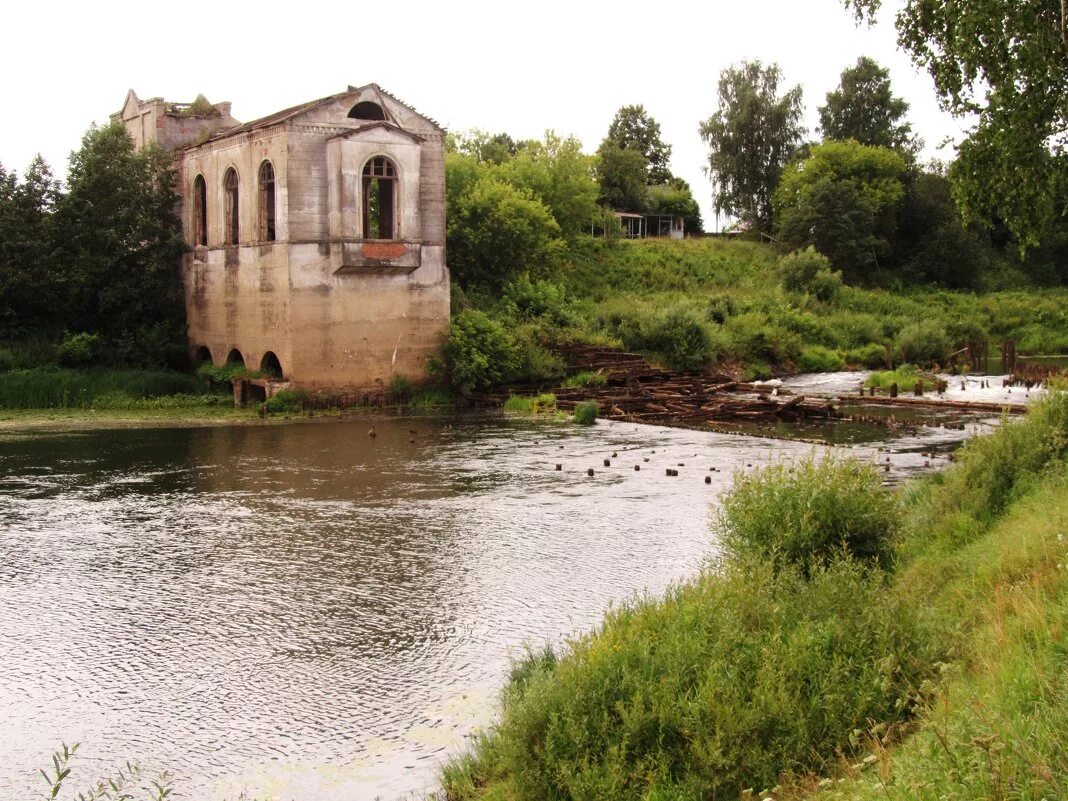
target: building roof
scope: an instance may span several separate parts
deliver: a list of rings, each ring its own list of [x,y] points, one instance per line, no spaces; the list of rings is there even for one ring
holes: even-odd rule
[[[191,143],[185,147],[196,147],[212,141],[255,130],[269,127],[292,119],[325,104],[331,103],[366,89],[373,89],[377,94],[386,96],[418,114],[417,110],[397,98],[374,83],[359,87],[349,86],[346,91],[299,104],[242,124],[219,130],[202,142]],[[420,114],[424,118],[436,127],[441,128],[435,120]]]

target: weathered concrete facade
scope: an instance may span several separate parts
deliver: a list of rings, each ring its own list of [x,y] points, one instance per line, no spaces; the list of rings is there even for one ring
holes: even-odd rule
[[[272,355],[287,381],[310,388],[374,387],[401,375],[417,381],[426,375],[426,360],[439,352],[449,317],[449,279],[445,256],[444,130],[373,84],[301,105],[243,125],[230,117],[228,103],[199,118],[183,107],[168,117],[166,103],[147,111],[132,92],[119,115],[139,142],[157,141],[176,150],[184,231],[191,249],[182,262],[191,354],[209,355],[217,365],[239,356],[250,369],[269,366]]]

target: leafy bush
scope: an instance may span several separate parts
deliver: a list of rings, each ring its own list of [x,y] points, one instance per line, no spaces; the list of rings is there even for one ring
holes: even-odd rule
[[[15,365],[15,355],[11,350],[5,347],[0,347],[0,373],[10,371]]]
[[[951,344],[945,329],[938,323],[926,320],[907,324],[900,332],[895,343],[895,351],[899,360],[921,365],[944,363],[951,350]]]
[[[449,337],[444,349],[447,370],[452,386],[463,395],[498,384],[519,367],[520,361],[514,339],[502,325],[482,312],[471,310],[465,310],[455,317],[450,325]]]
[[[532,281],[529,277],[524,275],[506,286],[503,293],[506,308],[518,319],[543,318],[555,325],[564,326],[571,324],[575,318],[570,296],[566,288],[546,280]]]
[[[853,753],[856,732],[872,721],[898,720],[908,714],[910,694],[923,675],[917,656],[924,648],[913,614],[887,590],[885,575],[850,562],[836,562],[804,576],[791,566],[778,570],[756,560],[746,560],[671,589],[663,599],[633,602],[610,612],[599,630],[574,640],[560,656],[537,654],[518,666],[503,694],[499,725],[476,743],[474,753],[445,767],[443,786],[449,799],[611,799],[615,800],[736,798],[743,788],[772,788],[784,773],[820,770],[840,753]]]
[[[712,339],[707,326],[697,315],[681,304],[672,308],[665,313],[647,310],[612,316],[607,323],[620,338],[627,349],[648,354],[664,362],[673,368],[683,370],[697,370],[709,364],[715,356]]]
[[[297,412],[303,409],[304,405],[311,397],[305,390],[283,389],[277,392],[267,399],[263,404],[265,411],[272,414]]]
[[[835,372],[841,370],[844,365],[844,360],[837,352],[817,345],[804,348],[798,358],[798,368],[804,372],[818,373],[823,372]]]
[[[725,293],[718,293],[710,297],[707,302],[706,315],[710,321],[722,325],[731,316],[736,312],[736,307],[734,301],[730,295]]]
[[[99,343],[99,335],[84,332],[71,334],[67,332],[57,347],[57,358],[60,364],[67,367],[86,367],[91,365],[96,361]]]
[[[414,386],[411,380],[405,376],[401,375],[395,375],[390,381],[386,391],[389,402],[399,404],[409,401],[413,395],[414,391]]]
[[[828,456],[820,460],[810,457],[793,464],[777,464],[750,475],[736,474],[733,488],[723,499],[717,518],[717,528],[724,547],[734,555],[756,554],[778,566],[793,565],[805,570],[843,555],[885,567],[889,565],[897,524],[897,511],[893,494],[883,486],[876,469],[853,460],[837,459]]]
[[[811,246],[803,250],[795,251],[782,257],[779,262],[779,269],[783,288],[789,291],[810,294],[822,301],[831,301],[837,296],[842,284],[842,273],[833,270],[830,261]]]
[[[592,401],[585,401],[577,404],[574,409],[573,414],[574,423],[581,425],[593,425],[597,418],[599,409],[597,403]]]
[[[547,207],[528,190],[515,188],[493,177],[487,176],[480,179],[465,193],[456,199],[455,207],[449,209],[447,234],[450,266],[457,279],[465,285],[478,284],[498,288],[511,276],[539,270],[545,271],[558,261],[565,247],[560,228]]]
[[[765,314],[757,312],[747,312],[730,318],[724,327],[730,336],[733,355],[748,362],[759,363],[780,363],[795,358],[799,355],[802,345],[800,336],[785,330],[771,322]]]
[[[523,326],[516,330],[514,335],[518,365],[508,377],[534,381],[548,381],[556,379],[564,375],[566,371],[566,365],[562,358],[543,345],[538,338],[538,332],[530,326]]]
[[[869,368],[877,368],[885,365],[886,361],[886,347],[874,343],[870,343],[865,346],[849,350],[846,355],[846,362],[849,364]]]

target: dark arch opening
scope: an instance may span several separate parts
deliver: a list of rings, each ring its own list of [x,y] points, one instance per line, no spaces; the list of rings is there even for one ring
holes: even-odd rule
[[[260,371],[271,377],[280,379],[284,377],[281,364],[275,353],[267,351],[261,360],[260,367]]]
[[[194,366],[198,367],[204,364],[213,364],[213,359],[210,350],[205,346],[201,345],[196,348],[194,352],[193,359]]]
[[[204,177],[198,174],[194,179],[193,190],[193,205],[194,209],[193,226],[193,246],[207,246],[207,207],[206,184]]]
[[[370,101],[363,101],[356,104],[349,112],[347,116],[351,118],[363,120],[386,120],[383,108],[377,103]]]
[[[239,241],[239,184],[237,171],[230,167],[224,175],[225,207],[224,211],[225,245],[237,245]]]
[[[245,361],[240,351],[236,347],[229,352],[227,356],[226,365],[236,365],[241,367],[245,367]]]

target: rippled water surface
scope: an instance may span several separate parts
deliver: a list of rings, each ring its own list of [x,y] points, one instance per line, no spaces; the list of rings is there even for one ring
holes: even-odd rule
[[[431,786],[437,766],[475,726],[488,722],[510,660],[525,643],[555,642],[595,625],[609,605],[692,574],[713,551],[708,507],[736,470],[814,448],[810,445],[746,437],[601,423],[592,428],[491,418],[376,421],[377,437],[368,437],[369,421],[203,429],[104,430],[0,439],[0,798],[21,798],[43,781],[36,774],[60,740],[83,742],[75,775],[85,779],[127,759],[176,772],[180,799],[234,798],[242,790],[302,801],[399,796]],[[921,448],[948,443],[952,435],[936,431],[897,443],[895,474],[922,468]]]

